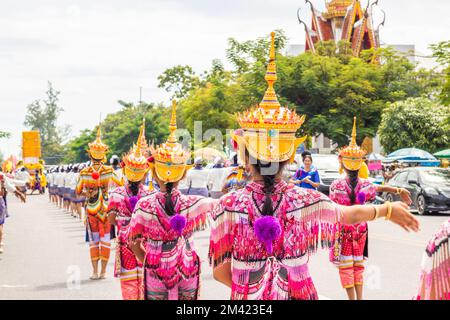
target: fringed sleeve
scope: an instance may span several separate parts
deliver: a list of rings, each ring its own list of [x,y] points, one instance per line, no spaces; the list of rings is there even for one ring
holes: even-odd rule
[[[211,215],[211,229],[210,240],[209,255],[210,265],[214,268],[218,267],[226,263],[231,261],[233,246],[233,229],[234,221],[232,212],[226,210],[225,202],[231,201],[232,193],[222,198],[213,208]]]
[[[447,221],[433,237],[427,247],[422,260],[422,268],[420,276],[418,295],[414,297],[418,300],[450,300],[450,251],[449,247],[450,239],[450,221]]]
[[[78,178],[78,179],[75,191],[77,195],[80,195],[82,193],[84,186],[84,178],[81,174]]]
[[[109,184],[110,182],[109,188],[115,188],[120,187],[124,185],[124,179],[119,177],[116,172],[113,172]]]
[[[213,209],[218,201],[210,198],[204,198],[195,201],[195,204],[191,205],[187,208],[188,212],[188,224],[185,231],[186,234],[192,234],[192,233],[205,230],[209,226],[209,221],[208,217],[212,214]]]
[[[140,204],[141,200],[140,202],[139,200],[134,211],[130,222],[126,231],[126,239],[131,240],[141,236],[145,236],[145,225],[147,224],[148,218],[145,217],[149,215],[143,211]]]
[[[297,221],[301,221],[302,228],[305,236],[301,238],[301,244],[295,244],[295,246],[301,245],[300,251],[310,254],[314,254],[317,250],[320,242],[321,247],[325,249],[330,249],[330,261],[334,263],[338,262],[339,257],[341,250],[341,227],[343,219],[342,213],[339,206],[333,202],[327,197],[319,192],[308,190],[307,192],[303,190],[303,194],[299,195],[302,205],[299,210],[292,213]],[[300,233],[300,230],[295,231]]]

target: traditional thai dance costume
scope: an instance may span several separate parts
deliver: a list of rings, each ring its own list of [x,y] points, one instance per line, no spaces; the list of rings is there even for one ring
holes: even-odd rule
[[[96,141],[89,143],[89,154],[94,161],[99,161],[97,168],[95,162],[80,172],[78,183],[76,189],[77,194],[86,193],[86,209],[87,223],[90,247],[91,260],[96,261],[100,260],[105,261],[109,261],[110,251],[110,235],[111,225],[107,219],[108,197],[108,191],[112,182],[119,186],[121,181],[116,181],[113,169],[109,166],[104,165],[105,155],[108,149],[107,145],[101,141],[101,134],[99,125]]]
[[[142,198],[149,196],[153,191],[149,189],[141,182],[136,196],[131,190],[125,181],[126,186],[119,187],[112,190],[109,194],[109,198],[108,213],[115,212],[117,224],[117,237],[115,267],[115,276],[119,278],[121,283],[122,296],[124,300],[143,300],[143,282],[142,265],[136,258],[134,254],[128,246],[127,235],[128,226],[137,202]],[[138,142],[122,160],[123,166],[124,180],[130,182],[140,182],[144,180],[149,170],[149,165],[147,159],[142,153],[146,152],[141,150],[142,145],[139,142],[144,132],[144,127],[141,127],[141,131]]]
[[[199,196],[183,195],[175,188],[170,194],[174,207],[174,215],[170,216],[165,210],[166,198],[169,193],[160,191],[141,199],[137,204],[128,229],[129,238],[143,237],[145,246],[144,273],[145,298],[153,300],[165,299],[174,300],[194,300],[198,298],[200,277],[200,260],[194,248],[193,233],[206,228],[208,213],[212,211],[213,200]],[[176,108],[175,103],[172,108],[172,116],[170,124],[170,135],[167,142],[156,148],[150,147],[152,156],[150,164],[152,172],[166,185],[180,181],[189,167],[185,164],[190,157],[190,152],[183,149],[175,137],[176,123]]]
[[[418,300],[450,300],[450,221],[448,219],[432,237],[429,242],[423,255],[418,293],[415,298]]]
[[[342,248],[339,259],[339,274],[343,288],[347,289],[352,288],[356,285],[362,286],[364,275],[364,260],[368,258],[368,224],[366,222],[358,224],[342,226]],[[338,179],[333,182],[330,187],[330,199],[336,203],[343,206],[362,205],[376,199],[377,189],[369,180],[357,178],[357,183],[353,191],[348,176],[347,178]],[[359,171],[366,153],[356,143],[356,119],[355,117],[352,135],[351,144],[340,151],[343,166],[348,170],[353,171]],[[351,197],[352,191],[354,194],[354,201],[352,204]]]
[[[308,262],[310,255],[314,254],[319,246],[335,248],[330,260],[336,261],[340,251],[340,224],[343,218],[338,206],[318,191],[299,188],[281,181],[273,185],[273,191],[267,193],[263,185],[257,182],[251,182],[245,188],[229,193],[220,199],[220,203],[214,210],[209,253],[211,265],[215,268],[231,261],[232,283],[231,299],[268,300],[306,299],[318,299],[318,295],[308,270]],[[244,132],[242,136],[232,135],[238,145],[241,160],[245,159],[246,149],[251,157],[274,165],[293,160],[298,145],[307,138],[296,138],[295,133],[304,122],[305,116],[301,117],[291,110],[280,106],[273,85],[277,78],[275,62],[274,33],[272,33],[270,60],[266,76],[269,87],[261,103],[255,108],[238,115],[238,120]],[[262,215],[265,198],[270,196],[273,204],[273,215]]]

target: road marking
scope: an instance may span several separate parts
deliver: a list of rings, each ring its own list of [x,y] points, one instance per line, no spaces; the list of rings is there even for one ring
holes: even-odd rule
[[[6,285],[0,285],[1,288],[24,288],[29,286],[26,285],[10,285],[4,284]]]

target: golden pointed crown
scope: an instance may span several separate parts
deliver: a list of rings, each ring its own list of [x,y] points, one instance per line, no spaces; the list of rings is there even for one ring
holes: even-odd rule
[[[148,161],[146,157],[142,152],[141,148],[139,144],[141,136],[139,138],[136,145],[135,143],[130,150],[122,159],[124,165],[123,170],[124,168],[124,173],[128,181],[135,182],[142,180],[149,169],[149,165]]]
[[[175,134],[177,129],[176,114],[176,101],[172,100],[172,112],[169,127],[170,134],[166,142],[155,148],[151,145],[150,150],[154,162],[150,165],[154,168],[159,179],[166,183],[172,182],[176,182],[182,179],[182,178],[186,170],[191,167],[185,164],[191,156],[190,151],[183,148],[183,146],[178,142]]]
[[[145,118],[143,118],[143,122],[140,128],[140,133],[138,138],[137,145],[139,146],[140,150],[145,157],[148,157],[149,155],[149,148],[145,135]]]
[[[252,156],[263,161],[276,162],[282,162],[289,159],[293,160],[296,149],[300,143],[306,140],[306,136],[298,139],[295,138],[295,133],[305,121],[305,116],[300,116],[294,111],[280,105],[274,87],[274,85],[277,80],[277,71],[275,57],[275,33],[271,32],[270,58],[265,77],[268,86],[262,100],[258,106],[237,115],[238,122],[244,131],[243,136],[232,135],[232,137],[240,146],[244,145]],[[241,159],[243,159],[242,152]]]
[[[88,151],[92,158],[96,159],[97,160],[103,160],[105,159],[105,155],[108,150],[108,146],[102,142],[101,137],[101,128],[100,123],[98,127],[96,139],[92,142],[88,144],[89,149]]]
[[[357,145],[356,140],[356,117],[354,117],[353,127],[352,132],[351,141],[349,145],[341,149],[339,154],[342,159],[342,163],[345,168],[351,171],[356,171],[360,169],[365,158],[366,152]]]

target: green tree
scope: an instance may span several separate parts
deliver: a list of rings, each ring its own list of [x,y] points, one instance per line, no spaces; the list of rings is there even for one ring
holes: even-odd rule
[[[0,131],[0,139],[3,138],[8,138],[10,137],[10,133],[8,132]]]
[[[184,66],[178,65],[164,71],[158,78],[159,83],[157,87],[162,88],[167,92],[172,93],[172,99],[175,98],[180,99],[184,97],[192,90],[198,86],[200,82],[200,78],[198,77],[190,66]]]
[[[378,131],[381,143],[386,152],[389,153],[401,148],[416,147],[433,153],[449,147],[450,141],[450,125],[445,123],[447,115],[450,113],[450,106],[443,106],[438,103],[427,98],[422,97],[420,98],[410,98],[405,101],[396,102],[391,104],[384,110],[381,123]]]
[[[42,158],[49,164],[54,164],[59,162],[63,156],[64,152],[62,143],[64,139],[68,134],[71,128],[67,127],[58,127],[57,124],[60,114],[64,111],[63,108],[58,105],[60,92],[54,89],[50,81],[48,84],[48,89],[46,92],[46,98],[43,100],[36,100],[27,106],[27,113],[25,117],[24,125],[31,130],[39,130],[41,138]]]
[[[136,141],[139,135],[139,130],[144,117],[146,121],[146,137],[149,142],[160,143],[164,141],[168,135],[168,125],[170,114],[170,109],[163,106],[143,102],[137,105],[128,102],[120,101],[118,102],[123,108],[115,113],[109,114],[101,124],[102,139],[109,147],[108,157],[114,154],[121,156],[128,151]],[[66,145],[66,151],[65,162],[83,162],[89,160],[87,152],[88,144],[94,140],[96,136],[98,126],[91,130],[87,129],[82,131],[78,136],[69,141]]]
[[[430,46],[433,51],[433,55],[437,60],[443,67],[444,71],[443,70],[445,80],[440,95],[441,100],[444,105],[450,105],[450,40],[444,41],[437,44]]]

